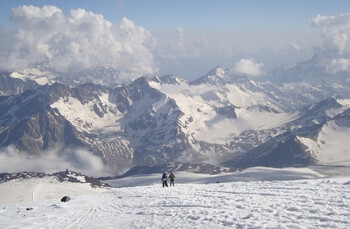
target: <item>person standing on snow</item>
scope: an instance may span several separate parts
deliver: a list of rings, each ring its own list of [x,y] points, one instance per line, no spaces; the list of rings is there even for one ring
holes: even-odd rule
[[[161,179],[162,180],[162,184],[164,188],[165,186],[168,187],[167,181],[168,179],[167,174],[164,172]]]
[[[175,175],[171,172],[170,176],[169,174],[170,182],[170,186],[173,185],[174,187],[174,183]]]

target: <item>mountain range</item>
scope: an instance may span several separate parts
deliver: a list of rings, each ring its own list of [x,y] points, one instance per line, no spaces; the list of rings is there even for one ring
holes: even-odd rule
[[[206,166],[210,164],[233,168],[245,168],[253,166],[269,166],[273,167],[304,166],[316,164],[339,165],[350,165],[349,141],[347,139],[350,134],[350,73],[346,71],[329,72],[325,63],[334,57],[323,54],[317,54],[310,60],[282,67],[262,76],[254,78],[238,73],[231,69],[216,67],[204,76],[190,82],[178,76],[172,75],[141,77],[125,82],[118,82],[121,72],[108,66],[103,66],[77,73],[65,74],[37,66],[17,72],[0,72],[0,148],[14,146],[27,155],[39,157],[52,147],[69,148],[83,148],[100,158],[113,174],[118,174],[135,166],[159,166],[169,163],[190,163]]]

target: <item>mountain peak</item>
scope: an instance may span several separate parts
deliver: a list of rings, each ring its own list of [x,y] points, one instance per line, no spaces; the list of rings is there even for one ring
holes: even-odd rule
[[[224,84],[225,82],[224,78],[226,77],[229,71],[228,69],[225,69],[220,66],[217,66],[206,74],[206,75],[202,77],[190,82],[191,85],[206,84],[217,85]]]
[[[207,73],[207,75],[218,76],[222,78],[227,74],[228,70],[223,68],[222,66],[218,66],[216,67]]]

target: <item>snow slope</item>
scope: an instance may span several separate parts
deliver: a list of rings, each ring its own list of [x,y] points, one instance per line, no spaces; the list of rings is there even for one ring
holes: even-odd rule
[[[269,181],[268,177],[272,175],[278,178],[278,174],[291,175],[295,178],[316,177],[320,175],[309,170],[288,169],[282,171],[262,168],[256,168],[241,174],[245,176],[255,176],[262,173],[265,180],[243,180],[234,182],[205,184],[181,183],[182,175],[177,173],[175,187],[162,188],[160,183],[146,186],[119,188],[93,194],[75,196],[68,202],[64,203],[57,199],[39,201],[34,203],[21,203],[9,205],[1,205],[0,210],[0,228],[158,228],[314,228],[348,228],[350,224],[350,178],[328,178],[286,181],[280,180]],[[226,181],[233,175],[228,174]],[[202,182],[210,181],[203,178]],[[27,211],[26,208],[34,208]]]
[[[329,122],[323,129],[319,136],[320,148],[319,153],[319,157],[320,163],[326,164],[339,165],[345,165],[350,166],[350,155],[349,151],[350,147],[350,143],[349,139],[350,133],[350,127],[340,127],[334,122]]]
[[[339,99],[335,100],[342,106],[341,107],[328,109],[325,113],[330,117],[334,117],[321,126],[322,127],[315,138],[299,138],[310,150],[316,154],[318,160],[318,164],[327,165],[346,166],[350,166],[350,141],[348,140],[350,135],[350,99]]]
[[[121,131],[120,124],[117,122],[122,116],[118,110],[114,108],[115,105],[110,102],[108,98],[109,94],[101,92],[98,99],[99,100],[95,99],[84,104],[78,99],[73,97],[63,98],[50,105],[53,108],[57,108],[61,114],[71,122],[79,130],[102,135],[103,134],[107,134],[111,132]],[[100,107],[108,107],[110,112],[105,112],[101,118],[95,111],[94,106],[95,104],[99,104]]]
[[[177,183],[188,184],[188,183],[195,184],[204,184],[220,182],[251,181],[262,180],[266,181],[277,180],[290,180],[311,179],[324,178],[324,175],[311,169],[307,168],[284,168],[276,169],[278,168],[257,167],[253,167],[242,171],[243,172],[229,173],[223,173],[216,175],[211,175],[199,173],[183,172],[176,172],[176,179]],[[142,176],[142,175],[127,177],[119,179],[105,181],[115,187],[130,187],[150,185],[158,184],[160,181],[160,174],[148,174]],[[350,177],[350,170],[349,175]]]
[[[41,200],[52,199],[59,199],[66,195],[71,196],[75,196],[79,195],[104,191],[107,189],[101,188],[92,188],[89,183],[84,183],[60,182],[54,177],[44,177],[42,178],[37,178],[17,179],[8,181],[0,184],[0,205],[4,205],[13,203],[24,202],[36,202]]]

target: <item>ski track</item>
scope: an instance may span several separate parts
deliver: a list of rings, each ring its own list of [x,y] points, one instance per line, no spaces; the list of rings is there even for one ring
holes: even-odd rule
[[[238,228],[350,228],[350,187],[349,182],[344,184],[334,182],[330,180],[323,179],[315,181],[258,181],[209,184],[178,184],[174,187],[163,188],[158,185],[113,189],[105,192],[74,197],[68,203],[63,203],[58,200],[49,200],[32,203],[23,203],[5,206],[0,208],[0,228],[137,228],[225,228],[229,227]],[[33,211],[24,211],[27,206],[33,207]]]
[[[38,200],[37,195],[38,191],[40,191],[42,185],[40,181],[38,184],[37,183],[33,191],[32,192],[32,202],[36,202],[37,198]]]

